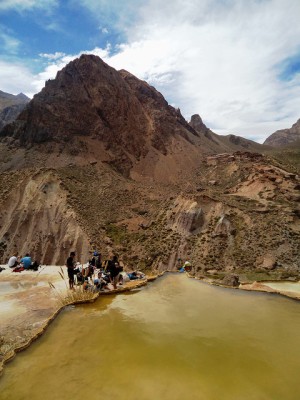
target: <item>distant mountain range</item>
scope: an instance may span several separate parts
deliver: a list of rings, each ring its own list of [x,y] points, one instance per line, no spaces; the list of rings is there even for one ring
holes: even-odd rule
[[[22,93],[15,95],[10,94],[2,91],[0,91],[0,130],[6,125],[14,121],[30,100],[27,96]]]

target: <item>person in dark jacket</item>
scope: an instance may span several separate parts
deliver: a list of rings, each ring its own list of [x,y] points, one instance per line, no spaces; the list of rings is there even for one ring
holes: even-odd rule
[[[93,255],[93,257],[91,261],[92,266],[98,269],[100,269],[102,267],[102,263],[101,254],[96,251],[95,251]]]
[[[111,282],[113,285],[114,289],[118,289],[117,288],[118,277],[121,270],[122,269],[119,264],[118,258],[115,254],[110,261],[109,259],[108,261],[106,271],[110,273]]]
[[[69,287],[71,291],[74,287],[75,263],[75,259],[74,261],[75,256],[75,252],[71,252],[66,262],[67,272],[68,270],[69,283]]]

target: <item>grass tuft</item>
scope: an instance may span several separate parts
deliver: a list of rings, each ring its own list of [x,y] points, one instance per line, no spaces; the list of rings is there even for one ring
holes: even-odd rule
[[[66,284],[67,292],[58,290],[52,282],[48,282],[50,288],[55,291],[56,297],[57,295],[58,302],[60,306],[64,306],[80,302],[84,302],[92,300],[94,300],[97,298],[98,294],[91,290],[85,290],[82,286],[78,287],[74,287],[74,289],[73,290],[69,290],[66,283],[63,270],[61,268],[61,273],[60,271],[58,272],[61,278],[65,283]]]

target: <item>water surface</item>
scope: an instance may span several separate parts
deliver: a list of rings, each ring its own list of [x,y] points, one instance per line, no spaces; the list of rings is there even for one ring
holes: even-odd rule
[[[0,400],[38,399],[47,400],[107,399],[122,400],[178,399],[221,400],[295,400],[300,398],[300,303],[280,296],[214,287],[178,274],[166,276],[137,292],[108,297],[101,297],[95,304],[70,308],[61,314],[48,329],[45,335],[8,365],[0,382]]]

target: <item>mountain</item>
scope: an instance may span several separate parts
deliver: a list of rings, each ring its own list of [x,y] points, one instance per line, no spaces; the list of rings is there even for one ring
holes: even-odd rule
[[[279,130],[272,134],[265,140],[264,144],[275,147],[281,147],[289,145],[300,140],[300,119],[294,124],[290,127],[292,128]]]
[[[193,275],[220,279],[228,273],[238,274],[243,279],[257,279],[266,275],[274,279],[299,276],[300,196],[300,181],[297,175],[279,161],[263,154],[265,147],[234,135],[219,136],[206,127],[198,114],[187,123],[178,109],[173,108],[155,88],[124,70],[116,71],[96,56],[84,55],[70,63],[58,73],[55,79],[47,82],[43,90],[35,96],[14,122],[4,127],[0,133],[0,258],[4,263],[10,255],[30,252],[34,258],[48,264],[63,264],[70,250],[76,250],[79,262],[86,262],[94,249],[101,250],[105,259],[112,251],[119,254],[128,268],[159,271],[176,269],[184,259],[193,263]]]
[[[14,95],[4,92],[0,90],[0,110],[1,112],[4,108],[18,104],[25,104],[29,102],[30,100],[27,96],[22,93],[17,94],[19,95]]]
[[[128,175],[136,163],[148,156],[143,164],[148,163],[151,158],[156,158],[158,163],[161,157],[170,154],[170,142],[178,141],[178,145],[186,148],[189,153],[194,153],[196,158],[197,133],[191,128],[181,115],[179,111],[168,105],[163,96],[152,87],[125,71],[119,72],[105,64],[99,57],[84,55],[70,63],[58,73],[56,79],[46,82],[45,88],[35,96],[15,122],[5,127],[0,134],[1,138],[8,138],[21,148],[38,148],[39,155],[35,158],[35,166],[39,157],[44,164],[43,154],[49,155],[49,151],[61,154],[59,162],[66,165],[75,157],[78,162],[85,162],[88,158],[110,163],[123,173]]]
[[[22,93],[18,94],[19,95],[14,95],[0,91],[0,130],[6,125],[14,121],[30,100],[27,96]]]
[[[205,126],[201,118],[197,113],[191,117],[190,125],[205,141],[205,147],[210,149],[213,153],[230,152],[239,151],[262,152],[268,148],[259,144],[253,141],[246,139],[242,137],[231,134],[227,135],[218,135]]]
[[[12,159],[13,167],[45,165],[67,165],[72,162],[81,163],[95,160],[108,163],[127,176],[142,180],[146,176],[151,179],[166,181],[176,181],[183,170],[187,173],[195,168],[206,154],[218,153],[246,149],[250,151],[259,151],[259,145],[241,138],[237,140],[218,136],[209,130],[199,130],[199,126],[187,123],[178,109],[173,108],[155,88],[124,70],[117,71],[105,63],[98,57],[90,55],[83,55],[78,59],[74,60],[58,73],[56,79],[48,81],[42,91],[35,96],[15,122],[5,127],[0,134],[1,143],[9,143],[9,147],[32,149],[27,160],[23,157]]]

